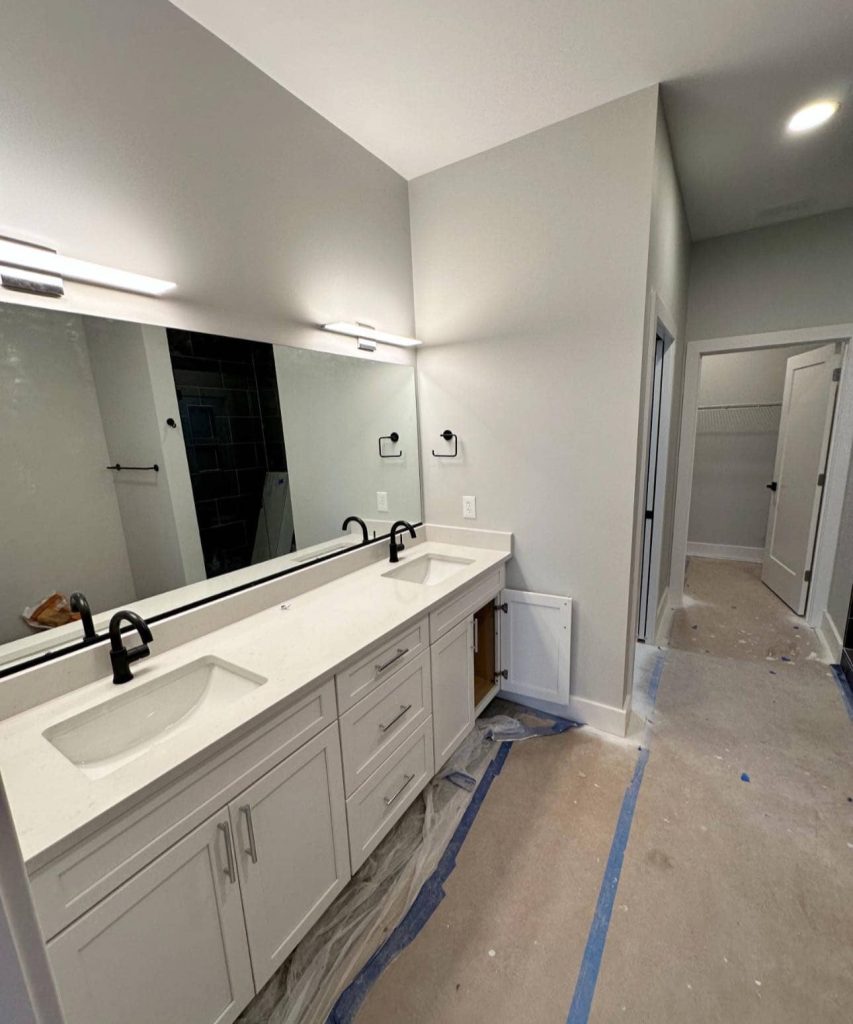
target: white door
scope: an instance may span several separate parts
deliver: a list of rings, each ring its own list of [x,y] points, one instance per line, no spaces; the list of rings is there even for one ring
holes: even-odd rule
[[[228,816],[226,810],[205,822],[48,943],[48,952],[67,1024],[231,1024],[255,994]]]
[[[473,618],[468,618],[452,629],[431,646],[431,664],[434,738],[434,765],[437,770],[444,764],[473,726],[474,720],[474,679]]]
[[[338,726],[333,724],[259,780],[229,805],[255,983],[259,990],[350,879],[345,803]]]
[[[508,607],[500,622],[501,646],[501,670],[506,673],[500,688],[510,694],[567,706],[569,701],[570,683],[571,633],[571,600],[567,597],[509,590],[503,590],[499,600]]]
[[[762,581],[798,614],[804,614],[821,502],[837,386],[835,371],[840,361],[833,343],[788,359],[773,481],[768,485],[772,492],[762,574]]]

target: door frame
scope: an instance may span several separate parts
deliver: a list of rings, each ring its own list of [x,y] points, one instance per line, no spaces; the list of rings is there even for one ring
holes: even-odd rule
[[[661,577],[661,558],[664,546],[669,467],[674,421],[675,365],[676,355],[675,338],[666,321],[667,315],[662,303],[657,301],[651,325],[651,374],[645,436],[645,466],[642,483],[643,492],[641,514],[642,521],[637,618],[637,638],[644,642],[655,642],[661,615],[661,602],[666,590],[666,583]],[[654,512],[648,546],[648,565],[646,561],[646,512],[649,485],[652,489]],[[657,345],[660,337],[662,367],[659,379],[657,375]],[[654,478],[650,479],[652,444],[656,444],[654,463]],[[657,410],[657,437],[652,438],[653,418]],[[660,379],[659,403],[654,393],[655,382]],[[645,604],[645,623],[640,622]],[[646,590],[645,603],[642,592],[645,584]]]
[[[853,323],[702,340],[688,344],[686,353],[671,572],[669,588],[670,605],[673,610],[682,606],[687,555],[688,532],[697,427],[701,360],[706,355],[807,344],[843,342],[841,372],[827,468],[827,476],[815,547],[812,578],[805,615],[808,625],[822,630],[839,532],[848,469],[853,451],[853,360],[850,342],[853,337]]]

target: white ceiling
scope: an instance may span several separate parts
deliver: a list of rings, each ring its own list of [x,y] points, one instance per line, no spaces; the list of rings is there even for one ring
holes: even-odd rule
[[[853,204],[853,87],[853,1],[844,0],[359,0],[173,0],[175,4],[404,176],[412,178],[652,84],[663,81],[665,104],[693,236],[699,239]],[[784,122],[796,106],[826,95],[849,101],[834,120],[813,135],[791,139],[784,134]]]

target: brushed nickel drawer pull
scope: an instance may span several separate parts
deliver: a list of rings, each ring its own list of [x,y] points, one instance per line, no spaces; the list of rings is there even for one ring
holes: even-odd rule
[[[408,653],[409,649],[407,648],[398,648],[394,656],[393,656],[387,661],[383,663],[379,663],[375,664],[375,669],[377,673],[381,673]]]
[[[397,715],[386,724],[380,724],[379,727],[382,732],[386,732],[412,708],[412,703],[401,707]]]
[[[250,805],[247,804],[240,807],[240,812],[244,815],[246,823],[249,845],[245,851],[250,857],[253,863],[257,865],[258,859],[256,841],[254,832],[252,815]]]
[[[386,806],[390,807],[400,796],[403,792],[414,779],[415,777],[414,773],[413,773],[406,776],[402,784],[396,792],[390,797],[385,797],[384,800]]]
[[[227,864],[224,870],[226,875],[231,883],[233,884],[237,881],[235,861],[232,842],[230,823],[221,821],[218,825],[218,829],[224,833],[227,859]]]

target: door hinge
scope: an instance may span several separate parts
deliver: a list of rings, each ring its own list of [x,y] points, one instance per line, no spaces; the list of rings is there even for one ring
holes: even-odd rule
[[[812,570],[810,569],[805,571],[804,577],[804,581],[807,583],[811,582],[812,576]]]
[[[645,520],[653,520],[654,516],[654,511],[652,510],[646,510],[645,513]]]
[[[495,672],[495,678],[496,680],[501,678],[508,681],[508,670],[504,669]]]
[[[497,611],[500,611],[506,614],[508,613],[508,603],[504,602],[505,603],[496,603],[493,608]]]
[[[840,382],[841,376],[841,369],[842,368],[838,367],[833,370],[832,377],[832,382]]]
[[[826,473],[820,473],[818,477],[817,485],[822,488],[825,484],[826,478]]]

